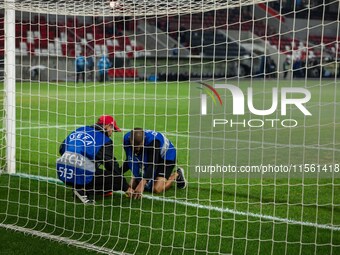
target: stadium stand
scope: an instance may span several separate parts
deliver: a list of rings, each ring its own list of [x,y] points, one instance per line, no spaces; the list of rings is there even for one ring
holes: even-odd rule
[[[108,31],[114,31],[112,22],[108,23],[103,22],[92,24],[81,24],[78,19],[73,20],[69,18],[64,22],[51,23],[47,22],[45,17],[34,16],[32,24],[28,21],[17,21],[16,26],[16,43],[17,53],[23,55],[44,55],[48,52],[52,55],[73,57],[83,48],[85,48],[85,52],[88,56],[94,53],[99,56],[106,53],[112,56],[117,52],[121,55],[125,55],[130,58],[134,56],[134,52],[144,50],[144,46],[137,44],[135,40],[131,40],[128,35],[121,33],[114,33]],[[0,18],[0,45],[4,46],[4,19]],[[4,53],[0,51],[0,55]]]
[[[110,59],[119,58],[137,58],[146,54],[162,56],[168,56],[168,46],[172,45],[173,49],[187,50],[187,55],[192,55],[224,59],[228,58],[233,59],[242,56],[253,56],[254,52],[246,46],[247,41],[238,40],[243,32],[255,34],[251,38],[259,39],[270,46],[279,50],[280,54],[284,54],[293,59],[297,58],[305,61],[327,55],[334,59],[339,53],[338,38],[311,33],[307,38],[299,38],[287,33],[278,34],[274,27],[266,19],[254,17],[255,12],[247,8],[242,9],[237,8],[225,10],[219,10],[202,13],[167,16],[159,16],[142,20],[122,18],[72,18],[65,16],[51,18],[48,16],[38,15],[17,19],[16,28],[16,54],[23,56],[45,55],[74,57],[81,51],[87,56],[101,56],[106,53]],[[132,71],[128,69],[122,71],[119,65],[108,74],[112,77],[134,77],[138,74],[136,70]],[[273,4],[258,7],[276,17],[280,14],[283,18],[288,17],[290,13],[277,12],[278,5]],[[0,56],[3,56],[4,42],[4,18],[0,17]],[[139,27],[149,28],[148,34],[150,38],[139,36],[138,31]],[[156,27],[159,31],[156,39],[152,37],[152,29],[149,25]],[[147,50],[150,45],[157,49],[157,53]],[[186,55],[181,51],[179,55]],[[173,53],[173,57],[179,53]],[[233,35],[233,31],[238,33]],[[324,50],[328,54],[323,54]],[[275,63],[280,67],[280,63]]]
[[[232,9],[188,15],[176,16],[167,16],[148,19],[148,24],[153,24],[163,31],[168,31],[168,35],[177,40],[182,46],[190,48],[192,55],[202,54],[207,56],[234,57],[239,50],[242,56],[248,52],[240,45],[233,43],[220,33],[205,29],[214,27],[221,30],[229,30],[250,31],[280,50],[284,54],[291,55],[293,50],[303,47],[307,47],[309,51],[314,51],[315,46],[321,44],[334,54],[338,51],[338,39],[325,36],[321,43],[321,35],[310,35],[304,42],[286,35],[279,35],[261,20],[254,21],[249,11],[241,12],[237,9]],[[129,30],[132,35],[136,25],[134,21],[127,22],[121,21],[115,22],[96,19],[85,24],[81,23],[78,19],[66,18],[64,22],[60,21],[54,23],[46,21],[46,17],[37,15],[31,18],[33,22],[27,21],[18,21],[16,25],[16,43],[17,53],[23,55],[43,55],[48,53],[52,55],[74,57],[83,47],[87,55],[95,54],[99,56],[106,53],[112,58],[116,54],[130,58],[134,57],[137,53],[145,50],[145,46],[129,37]],[[0,18],[0,48],[3,49],[4,43],[4,31],[3,27],[4,19]],[[317,57],[320,51],[315,51]],[[176,32],[180,26],[180,33]],[[0,50],[0,56],[4,51]],[[202,33],[203,28],[206,32]],[[215,43],[216,47],[211,44]]]
[[[50,21],[44,16],[37,15],[26,20],[18,18],[15,25],[16,39],[16,54],[23,56],[60,56],[75,57],[78,53],[82,52],[87,56],[95,56],[99,57],[106,53],[112,59],[116,57],[133,58],[137,55],[142,55],[144,51],[144,46],[138,43],[131,35],[133,35],[134,23],[122,21],[115,25],[112,21],[106,20],[99,20],[97,19],[92,22],[88,20],[82,23],[76,18],[62,18],[55,21]],[[138,76],[137,70],[120,68],[109,73],[110,76],[116,78],[132,78]],[[4,57],[4,18],[0,16],[0,57]],[[124,28],[133,30],[125,30]]]
[[[234,42],[231,43],[231,40],[217,31],[251,31],[257,36],[271,45],[280,50],[283,54],[292,55],[292,50],[297,50],[301,43],[297,38],[291,38],[287,35],[278,35],[273,27],[272,27],[263,20],[254,20],[250,11],[246,9],[242,12],[238,9],[232,9],[228,10],[219,10],[215,12],[209,12],[189,15],[175,16],[159,17],[157,19],[150,19],[148,23],[155,25],[163,31],[167,31],[169,35],[180,42],[184,47],[188,47],[193,55],[198,55],[202,53],[206,56],[228,57],[233,58],[235,54],[243,56],[249,54],[245,48]],[[176,32],[180,26],[180,34]],[[210,30],[215,27],[215,32]],[[209,45],[214,43],[215,46]],[[202,32],[204,28],[204,35]]]

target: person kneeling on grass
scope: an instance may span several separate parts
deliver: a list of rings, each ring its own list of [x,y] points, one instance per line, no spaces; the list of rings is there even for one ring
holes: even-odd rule
[[[95,194],[107,195],[111,195],[113,190],[121,190],[125,191],[127,196],[131,197],[133,191],[129,186],[124,176],[122,171],[113,155],[113,143],[110,137],[113,132],[121,132],[113,117],[109,115],[102,115],[98,120],[96,124],[92,126],[85,126],[81,127],[69,134],[60,146],[59,152],[61,157],[57,159],[57,172],[58,176],[65,184],[73,187],[74,195],[86,204],[91,204],[95,202],[92,198]],[[104,165],[105,170],[100,169],[100,165]]]
[[[133,173],[133,177],[131,180],[131,186],[134,191],[133,198],[140,198],[144,190],[156,193],[160,193],[170,188],[173,182],[176,181],[178,188],[182,189],[186,188],[187,184],[183,169],[179,167],[173,174],[173,170],[176,164],[176,150],[172,143],[161,133],[151,130],[144,130],[140,128],[136,128],[124,135],[124,148],[126,155],[126,159],[123,166],[124,172],[130,169]]]

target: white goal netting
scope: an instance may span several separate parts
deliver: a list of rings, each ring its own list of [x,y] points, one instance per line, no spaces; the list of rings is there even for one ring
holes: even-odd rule
[[[44,13],[64,15],[95,16],[145,16],[162,15],[192,13],[200,13],[202,10],[207,11],[230,8],[249,5],[266,2],[267,1],[253,0],[247,0],[243,1],[235,0],[231,0],[205,1],[207,0],[197,1],[169,0],[165,2],[159,1],[145,1],[123,0],[104,0],[94,0],[78,1],[74,0],[70,1],[44,1],[25,0],[21,1],[3,1],[3,8],[15,8],[16,10],[23,11],[31,10],[38,13]]]
[[[339,1],[326,0],[292,1],[203,1],[159,1],[107,0],[65,1],[6,0],[0,2],[0,148],[0,238],[6,245],[0,252],[37,253],[42,241],[32,235],[55,241],[46,245],[57,251],[62,244],[72,254],[97,252],[114,254],[340,254],[340,190],[339,81]],[[121,190],[109,196],[95,196],[95,204],[84,204],[57,176],[56,161],[60,156],[59,146],[70,133],[81,127],[94,125],[102,114],[112,115],[121,131],[112,133],[113,153],[120,167],[129,157],[123,147],[123,137],[136,127],[159,132],[163,156],[172,143],[176,149],[176,167],[183,167],[188,186],[184,190],[175,180],[167,191],[159,193],[145,190],[141,199],[128,199]],[[145,154],[135,165],[142,166],[139,172],[126,171],[125,178],[130,185],[134,176],[147,172],[146,161],[155,157]],[[16,245],[16,231],[30,234],[28,244]],[[70,171],[61,173],[69,178]]]

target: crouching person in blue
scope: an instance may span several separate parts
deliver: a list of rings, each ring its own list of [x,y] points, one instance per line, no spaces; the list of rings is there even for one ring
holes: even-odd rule
[[[185,178],[183,168],[178,168],[174,173],[173,170],[176,165],[176,150],[172,143],[161,133],[151,130],[144,130],[140,128],[136,128],[124,135],[124,148],[126,155],[126,160],[123,166],[124,171],[131,170],[133,175],[131,182],[131,186],[134,191],[133,198],[140,198],[145,190],[150,192],[159,193],[163,192],[170,188],[173,182],[176,181],[178,188],[184,189],[187,184]]]
[[[97,194],[106,195],[110,195],[115,190],[123,190],[129,198],[133,192],[125,178],[122,171],[113,154],[113,143],[110,137],[113,132],[121,132],[113,117],[109,115],[102,115],[95,125],[81,127],[68,135],[61,145],[59,151],[61,157],[57,159],[57,175],[65,184],[73,187],[75,196],[79,198],[83,203],[87,204],[94,203],[93,197]],[[99,168],[104,164],[105,170]]]

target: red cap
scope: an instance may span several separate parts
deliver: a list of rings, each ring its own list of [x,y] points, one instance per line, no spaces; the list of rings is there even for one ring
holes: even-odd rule
[[[120,132],[121,132],[120,128],[117,125],[115,120],[112,116],[108,115],[103,115],[98,119],[97,124],[102,125],[111,125],[113,126],[115,131]]]

